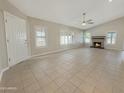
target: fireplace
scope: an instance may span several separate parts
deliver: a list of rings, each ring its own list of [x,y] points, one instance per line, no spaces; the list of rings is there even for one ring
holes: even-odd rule
[[[102,42],[94,42],[94,48],[102,48],[101,43]]]
[[[92,36],[92,43],[91,48],[97,48],[104,49],[105,36]]]

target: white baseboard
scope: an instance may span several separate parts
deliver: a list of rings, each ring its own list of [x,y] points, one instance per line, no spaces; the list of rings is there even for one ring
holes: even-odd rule
[[[120,51],[124,51],[123,49],[111,48],[104,48],[107,50],[113,50]]]
[[[124,51],[124,49],[114,48],[109,48],[105,47],[104,49],[109,50],[121,51]],[[90,48],[90,46],[85,46],[86,48]]]
[[[15,64],[9,65],[9,68],[15,66],[15,65],[27,60],[31,58],[31,56],[26,57],[28,58],[17,60]]]
[[[48,55],[51,54],[57,53],[69,50],[73,49],[82,48],[80,47],[76,47],[74,48],[69,48],[57,50],[53,51],[47,52],[40,54],[36,55],[32,55],[31,58],[35,57]]]
[[[3,73],[9,69],[9,67],[8,67],[4,68],[4,69],[0,71],[0,82],[1,82],[3,74]]]

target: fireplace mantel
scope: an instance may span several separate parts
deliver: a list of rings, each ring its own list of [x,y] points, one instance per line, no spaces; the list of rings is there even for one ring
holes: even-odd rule
[[[92,36],[92,39],[105,39],[106,36]]]

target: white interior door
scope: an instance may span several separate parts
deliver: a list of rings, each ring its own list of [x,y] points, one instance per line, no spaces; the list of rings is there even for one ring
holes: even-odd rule
[[[28,58],[28,52],[27,39],[26,26],[26,22],[25,20],[11,14],[7,12],[4,12],[4,17],[6,22],[5,23],[6,36],[7,44],[8,58],[9,66],[12,66]]]

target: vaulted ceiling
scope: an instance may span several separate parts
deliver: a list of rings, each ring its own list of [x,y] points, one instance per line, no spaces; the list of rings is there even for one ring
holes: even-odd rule
[[[110,2],[107,0],[9,0],[10,4],[11,3],[19,9],[25,14],[28,16],[34,17],[50,21],[58,23],[67,25],[72,26],[83,29],[87,29],[104,23],[118,18],[124,16],[124,0],[114,0],[111,2]],[[82,13],[85,12],[87,13],[86,19],[93,19],[95,23],[92,25],[83,26],[81,25],[82,21]]]

